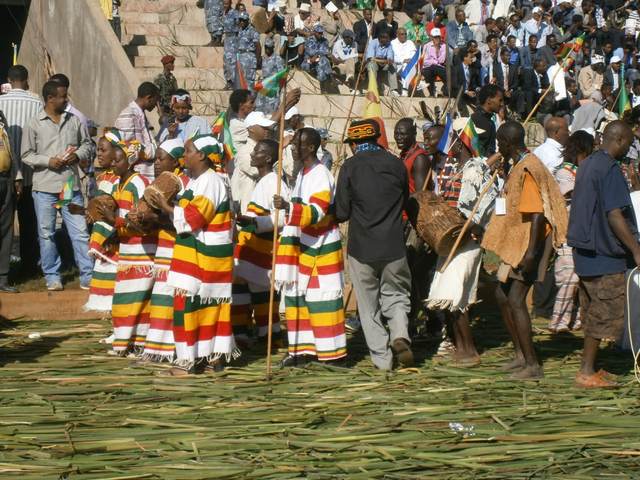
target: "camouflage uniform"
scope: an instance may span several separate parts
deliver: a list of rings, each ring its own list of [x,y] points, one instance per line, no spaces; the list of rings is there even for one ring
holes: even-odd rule
[[[177,81],[172,72],[167,75],[163,72],[154,79],[154,83],[158,88],[160,92],[160,97],[159,104],[161,113],[166,114],[171,113],[171,97],[178,88]]]
[[[301,67],[302,69],[315,75],[318,80],[322,82],[330,78],[332,73],[332,70],[330,62],[328,58],[329,50],[329,46],[325,37],[318,40],[315,36],[311,36],[306,39],[304,53],[305,57]],[[319,56],[319,61],[315,64],[310,63],[310,58],[314,56]]]
[[[249,86],[252,86],[255,80],[257,66],[256,51],[259,42],[260,36],[256,30],[250,25],[247,28],[239,30],[237,39],[238,53],[238,58],[246,80]]]
[[[268,57],[262,57],[262,79],[266,78],[284,69],[285,67],[283,58],[275,53]],[[280,100],[279,96],[272,98],[262,95],[257,95],[256,102],[256,109],[266,114],[270,114],[274,112],[278,109]]]
[[[230,9],[223,17],[224,45],[224,52],[223,54],[224,64],[223,68],[225,81],[229,84],[233,82],[235,75],[235,67],[237,55],[237,36],[239,28],[238,25],[238,11],[234,9]]]
[[[224,13],[223,0],[205,0],[204,7],[207,29],[212,37],[222,38],[223,32],[223,19]]]

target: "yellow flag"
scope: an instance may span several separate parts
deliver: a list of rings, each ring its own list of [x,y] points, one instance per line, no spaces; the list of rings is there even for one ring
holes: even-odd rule
[[[368,88],[366,96],[366,102],[363,114],[363,118],[382,118],[382,111],[381,107],[376,75],[369,71]]]

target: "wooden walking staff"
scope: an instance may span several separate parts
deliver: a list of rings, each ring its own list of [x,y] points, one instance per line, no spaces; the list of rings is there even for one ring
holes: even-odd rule
[[[271,380],[272,358],[272,337],[273,315],[273,310],[275,298],[275,272],[277,251],[278,229],[280,209],[275,209],[273,225],[273,243],[270,284],[267,342],[267,380]],[[286,97],[287,86],[289,78],[289,73],[287,73],[282,90],[282,95],[281,104],[283,108],[279,126],[279,144],[277,178],[276,195],[280,197],[283,171],[283,148],[282,146],[284,137]]]
[[[455,255],[466,232],[470,226],[482,200],[494,183],[498,174],[499,170],[497,167],[489,181],[480,194],[471,212],[459,234],[444,264],[439,270],[439,272],[443,272],[449,265]]]

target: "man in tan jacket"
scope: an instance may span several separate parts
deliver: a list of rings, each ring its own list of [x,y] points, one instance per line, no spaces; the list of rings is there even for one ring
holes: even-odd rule
[[[599,91],[603,85],[605,66],[604,61],[604,57],[600,55],[594,54],[591,58],[591,65],[585,67],[580,70],[577,80],[579,89],[581,93],[581,98],[585,99],[589,99],[594,91]]]

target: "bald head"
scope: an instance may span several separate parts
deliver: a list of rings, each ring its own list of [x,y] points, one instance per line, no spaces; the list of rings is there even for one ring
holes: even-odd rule
[[[562,117],[551,117],[547,119],[544,126],[547,138],[551,138],[559,143],[564,146],[568,140],[569,134],[568,125],[566,120]]]
[[[617,159],[621,159],[625,157],[633,140],[633,133],[628,124],[620,120],[616,120],[608,124],[604,130],[602,144],[602,149],[608,152],[613,157]]]

